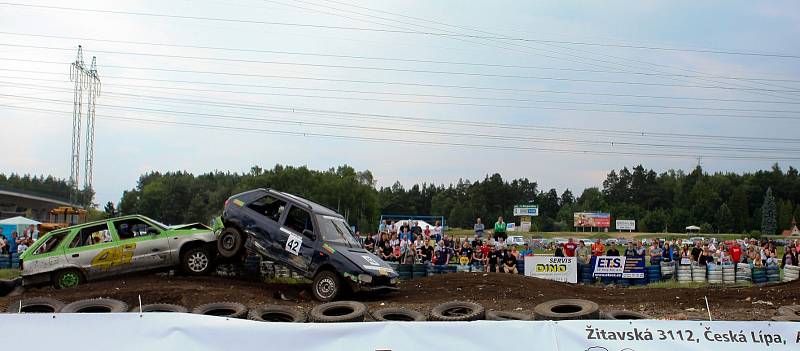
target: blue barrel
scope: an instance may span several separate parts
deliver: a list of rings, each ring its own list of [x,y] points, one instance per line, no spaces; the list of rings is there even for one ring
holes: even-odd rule
[[[624,278],[620,278],[616,279],[616,284],[622,287],[626,287],[630,285],[630,279]]]

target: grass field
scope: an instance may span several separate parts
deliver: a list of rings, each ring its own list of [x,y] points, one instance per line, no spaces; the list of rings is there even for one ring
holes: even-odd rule
[[[693,237],[713,237],[722,240],[727,240],[742,239],[750,236],[745,234],[723,233],[653,233],[631,232],[524,232],[509,232],[508,235],[521,235],[527,238],[545,239],[560,238],[570,238],[583,239],[587,238],[594,239],[622,238],[631,239],[661,238],[672,239],[683,239]],[[457,238],[474,237],[474,232],[472,229],[450,228],[444,234]],[[763,238],[778,239],[785,239],[785,237],[777,235],[763,236]]]
[[[16,269],[0,269],[0,279],[12,279],[20,276],[21,275],[21,271]]]

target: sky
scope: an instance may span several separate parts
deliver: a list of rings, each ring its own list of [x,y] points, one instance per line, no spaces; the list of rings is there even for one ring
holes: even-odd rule
[[[68,179],[70,172],[74,87],[68,72],[81,44],[86,66],[94,55],[102,86],[97,100],[93,180],[97,203],[118,202],[123,191],[134,187],[140,174],[152,171],[248,171],[254,164],[270,169],[275,163],[321,169],[347,164],[358,170],[371,170],[379,185],[423,183],[447,184],[497,173],[508,179],[528,177],[544,190],[600,186],[608,171],[641,164],[657,171],[694,168],[699,163],[709,172],[742,172],[767,169],[777,161],[783,168],[798,167],[800,111],[800,2],[794,1],[421,1],[273,0],[207,1],[25,1],[0,4],[0,69],[1,173],[44,174]]]

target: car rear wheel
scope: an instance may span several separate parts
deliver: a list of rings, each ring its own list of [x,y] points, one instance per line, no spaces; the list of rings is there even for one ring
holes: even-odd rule
[[[318,273],[314,278],[312,285],[312,293],[316,299],[322,302],[330,302],[335,300],[343,289],[341,280],[336,273],[328,270],[325,270]]]
[[[213,269],[211,257],[207,248],[203,247],[195,247],[188,250],[183,253],[181,261],[183,269],[186,273],[193,275],[204,275],[209,273]]]
[[[59,271],[54,274],[53,280],[53,284],[56,289],[62,289],[73,288],[79,285],[85,281],[82,274],[79,270],[75,269],[65,269]]]
[[[237,256],[242,252],[243,246],[243,238],[240,232],[234,228],[225,228],[220,234],[217,243],[218,251],[221,256],[225,258],[233,258]]]

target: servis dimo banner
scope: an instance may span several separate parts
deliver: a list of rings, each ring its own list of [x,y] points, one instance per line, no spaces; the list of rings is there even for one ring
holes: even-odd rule
[[[527,256],[525,259],[525,275],[538,278],[570,283],[577,283],[577,262],[575,257],[532,256]]]

